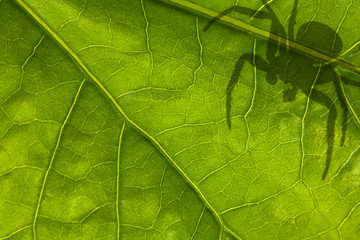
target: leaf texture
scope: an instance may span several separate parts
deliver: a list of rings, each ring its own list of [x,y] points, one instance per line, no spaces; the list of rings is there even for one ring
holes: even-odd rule
[[[0,7],[0,239],[355,239],[360,232],[359,147],[360,139],[359,110],[359,29],[360,4],[353,0],[325,1],[274,1],[204,1],[200,0],[70,1],[2,0]],[[204,29],[214,16],[235,5],[242,7],[215,21],[205,32]],[[263,16],[272,11],[275,15],[267,19]]]

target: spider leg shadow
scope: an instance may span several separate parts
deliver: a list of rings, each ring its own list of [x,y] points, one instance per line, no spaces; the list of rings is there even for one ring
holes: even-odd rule
[[[343,115],[342,130],[342,137],[341,139],[340,146],[343,146],[344,143],[346,138],[346,134],[348,117],[348,109],[347,105],[346,100],[342,91],[341,90],[340,79],[339,77],[341,76],[337,76],[337,77],[339,80],[334,80],[335,87],[337,95],[338,98],[341,105],[341,107],[343,111]]]
[[[323,181],[326,177],[328,173],[329,168],[331,161],[333,150],[333,146],[335,135],[335,123],[337,115],[337,111],[335,106],[333,104],[332,100],[326,95],[320,91],[319,90],[313,89],[312,93],[310,97],[311,99],[328,108],[329,111],[327,123],[327,144],[328,144],[325,168],[322,175],[322,179]]]
[[[263,11],[260,11],[258,12],[252,9],[240,6],[234,6],[225,10],[212,19],[204,28],[203,31],[207,31],[211,26],[214,23],[226,15],[227,15],[234,11],[235,12],[239,13],[252,17],[263,19],[268,19],[270,18],[268,13]]]
[[[273,73],[271,70],[271,65],[265,60],[261,57],[260,56],[249,53],[242,55],[237,61],[230,79],[228,83],[227,90],[226,106],[227,116],[226,114],[228,128],[231,129],[231,113],[232,103],[231,105],[232,96],[231,96],[235,86],[238,81],[245,62],[247,61],[253,65],[256,63],[256,67],[257,67],[262,70],[267,72],[269,76]],[[267,79],[270,84],[274,84],[273,80],[269,80],[272,79],[267,77]],[[277,76],[272,76],[275,77]]]

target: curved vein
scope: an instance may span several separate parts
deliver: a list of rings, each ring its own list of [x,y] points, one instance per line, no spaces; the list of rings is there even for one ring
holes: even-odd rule
[[[300,140],[301,148],[301,158],[299,175],[299,179],[302,179],[303,177],[303,172],[305,153],[304,143],[305,127],[305,119],[307,115],[309,108],[311,97],[311,95],[315,86],[315,85],[320,73],[322,65],[320,64],[318,68],[318,70],[312,85],[311,86],[307,99],[305,110],[301,121],[301,136]]]
[[[60,144],[60,142],[64,128],[71,114],[79,95],[83,85],[85,81],[85,78],[80,85],[80,86],[76,94],[72,104],[64,121],[62,125],[61,126],[56,145],[54,150],[48,167],[45,174],[39,196],[34,218],[33,223],[33,232],[34,240],[36,240],[36,223],[38,216],[39,211],[42,198],[46,183],[47,179],[53,163],[55,157]]]
[[[340,74],[339,76],[338,74],[338,78],[341,89],[342,92],[348,107],[350,110],[357,123],[360,125],[360,120],[354,109],[351,104],[349,100],[345,90],[342,83],[341,78]]]
[[[116,202],[116,207],[117,225],[117,239],[120,239],[120,224],[119,205],[119,200],[120,182],[120,164],[121,148],[123,137],[124,132],[125,128],[125,121],[122,126],[122,127],[119,138],[118,150],[117,169],[117,179]]]

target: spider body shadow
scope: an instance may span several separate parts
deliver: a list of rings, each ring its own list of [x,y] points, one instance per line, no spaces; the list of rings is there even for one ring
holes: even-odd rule
[[[262,11],[257,11],[247,8],[239,6],[235,6],[225,10],[207,24],[203,31],[207,31],[213,23],[222,17],[234,11],[246,15],[257,18],[271,20],[270,34],[273,40],[268,39],[266,54],[266,59],[253,53],[247,53],[242,55],[237,61],[227,87],[227,101],[226,99],[227,123],[230,130],[231,128],[231,95],[239,78],[245,62],[252,64],[256,63],[256,67],[266,73],[266,80],[269,84],[274,85],[280,80],[287,84],[291,84],[292,88],[283,92],[283,102],[289,102],[294,101],[299,90],[311,99],[327,108],[329,112],[327,123],[327,146],[328,144],[325,166],[322,176],[323,181],[326,178],[331,161],[333,150],[333,146],[335,135],[335,123],[337,116],[337,110],[330,97],[312,86],[330,82],[334,84],[337,96],[343,111],[342,136],[340,145],[343,146],[346,136],[346,126],[348,119],[348,110],[345,98],[341,89],[340,81],[355,86],[360,86],[360,83],[346,78],[341,78],[335,71],[332,63],[322,66],[320,61],[311,57],[297,52],[281,45],[277,35],[275,33],[302,44],[310,46],[316,50],[327,54],[334,58],[338,56],[342,49],[342,41],[336,32],[326,25],[318,22],[308,22],[299,27],[295,40],[294,35],[294,28],[297,11],[297,0],[295,0],[291,15],[289,19],[288,31],[287,35],[284,28],[275,14],[265,0],[262,0],[268,12]]]

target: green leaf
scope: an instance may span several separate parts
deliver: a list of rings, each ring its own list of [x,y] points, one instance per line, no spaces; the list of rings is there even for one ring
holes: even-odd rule
[[[234,8],[234,1],[216,0],[63,1],[5,0],[0,3],[0,239],[356,239],[360,232],[359,116],[360,83],[359,4],[354,0],[300,1],[236,1],[238,8]],[[237,9],[220,18],[218,13],[231,8]]]

